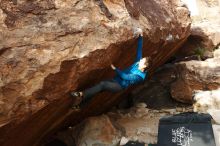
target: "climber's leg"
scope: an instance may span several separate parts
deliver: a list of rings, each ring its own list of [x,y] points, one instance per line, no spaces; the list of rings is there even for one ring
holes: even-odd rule
[[[116,81],[112,80],[107,80],[109,81],[103,81],[90,88],[87,89],[82,92],[71,92],[71,95],[75,97],[82,97],[82,102],[81,100],[80,106],[86,105],[87,101],[91,100],[92,97],[96,94],[103,91],[109,91],[114,93],[117,92],[121,91],[123,89],[120,84],[119,85]]]
[[[117,81],[111,80],[109,81],[103,81],[96,85],[90,88],[85,90],[84,92],[83,90],[83,98],[84,98],[83,100],[87,101],[91,99],[92,97],[93,96],[98,93],[104,91],[109,91],[114,93],[117,92],[121,91],[122,89],[121,85],[116,82]]]

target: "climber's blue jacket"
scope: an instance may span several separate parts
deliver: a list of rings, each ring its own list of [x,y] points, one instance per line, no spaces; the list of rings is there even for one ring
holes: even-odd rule
[[[135,61],[131,66],[127,68],[122,71],[116,68],[115,71],[116,71],[116,75],[114,79],[116,81],[124,88],[126,88],[131,85],[139,83],[143,81],[144,81],[145,77],[147,76],[147,72],[143,72],[138,69],[139,65],[139,62],[142,57],[143,38],[144,37],[139,36],[138,41],[137,53]]]

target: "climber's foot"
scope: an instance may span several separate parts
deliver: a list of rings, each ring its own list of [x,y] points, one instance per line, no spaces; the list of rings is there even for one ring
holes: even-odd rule
[[[72,106],[72,109],[78,109],[79,110],[84,108],[88,103],[84,100],[81,98],[80,103],[79,101],[77,105],[75,102]]]
[[[78,92],[72,91],[74,92],[70,92],[70,96],[75,98],[73,98],[74,100],[74,102],[72,103],[74,103],[71,108],[75,110],[78,110],[82,107],[80,106],[81,104],[82,99],[83,95],[82,97],[82,92]]]
[[[82,97],[82,93],[80,92],[74,92],[74,91],[69,94],[73,97]]]
[[[75,102],[72,106],[72,110],[73,109],[79,110],[85,107],[86,106],[86,102],[82,100],[81,101],[81,102],[77,104]]]

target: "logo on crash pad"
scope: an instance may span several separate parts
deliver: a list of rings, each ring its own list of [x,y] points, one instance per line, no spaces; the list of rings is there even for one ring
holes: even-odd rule
[[[190,146],[190,142],[192,142],[193,141],[192,132],[191,130],[184,127],[180,127],[176,129],[172,129],[172,143],[176,143],[177,145],[178,146]]]

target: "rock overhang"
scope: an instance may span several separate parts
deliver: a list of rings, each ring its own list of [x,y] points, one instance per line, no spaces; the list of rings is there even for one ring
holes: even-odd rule
[[[90,115],[101,113],[109,108],[122,97],[123,93],[115,95],[103,93],[97,96],[86,109],[81,112],[74,112],[69,109],[73,101],[68,97],[67,93],[71,90],[82,89],[94,84],[100,80],[112,77],[113,73],[110,70],[109,65],[114,62],[118,67],[123,68],[131,63],[135,55],[136,42],[132,37],[132,28],[136,26],[142,27],[144,31],[144,55],[152,57],[152,63],[151,72],[166,61],[181,45],[189,35],[190,21],[188,14],[188,10],[184,7],[178,6],[178,1],[170,1],[164,0],[160,3],[153,0],[149,1],[138,1],[134,0],[118,1],[63,1],[56,0],[54,4],[39,1],[33,2],[12,4],[12,2],[2,1],[1,9],[5,15],[1,23],[3,39],[1,58],[2,75],[1,92],[0,99],[3,100],[3,114],[2,118],[6,125],[6,134],[2,138],[3,145],[11,145],[11,142],[6,140],[9,136],[15,142],[21,145],[31,145],[38,142],[43,137],[71,123],[77,122]],[[45,13],[39,13],[35,12],[34,6],[41,8]],[[19,137],[19,131],[22,129],[27,141],[23,141],[23,136]],[[14,117],[16,120],[14,126],[10,126],[7,122],[13,121]],[[20,19],[9,21],[13,15]],[[7,25],[6,19],[13,24]],[[27,135],[30,131],[34,136]],[[31,8],[27,10],[20,7]]]

